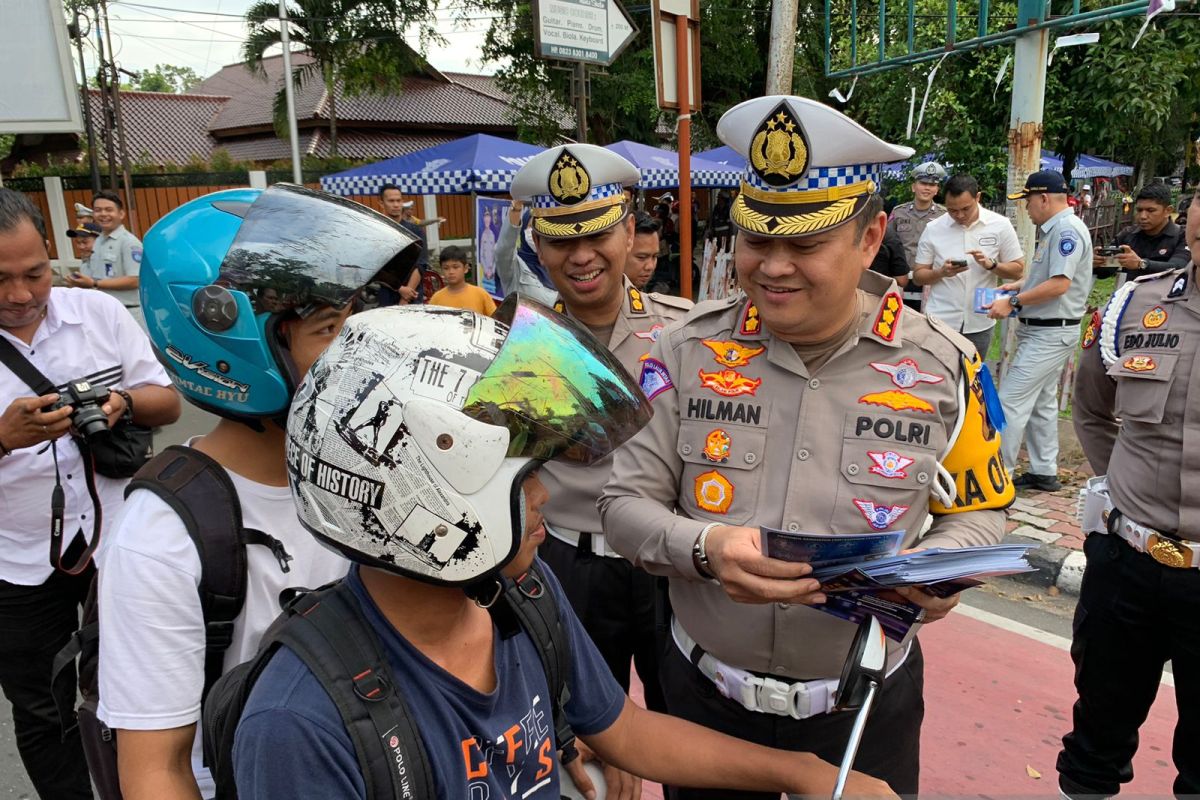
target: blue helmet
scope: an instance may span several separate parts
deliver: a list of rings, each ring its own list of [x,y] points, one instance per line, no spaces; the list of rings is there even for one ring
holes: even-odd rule
[[[291,314],[304,316],[322,305],[341,308],[355,299],[362,288],[373,279],[395,284],[413,264],[419,252],[415,237],[400,225],[358,203],[288,184],[277,184],[265,190],[237,189],[213,193],[182,205],[157,222],[145,236],[139,284],[142,305],[152,346],[178,388],[191,403],[224,417],[253,423],[264,418],[285,419],[293,393],[301,378],[277,325]]]

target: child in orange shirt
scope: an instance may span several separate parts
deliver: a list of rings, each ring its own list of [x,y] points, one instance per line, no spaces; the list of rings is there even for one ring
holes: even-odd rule
[[[469,310],[486,315],[491,316],[497,308],[495,301],[485,290],[466,281],[466,275],[469,268],[466,250],[458,246],[448,246],[440,252],[440,265],[446,286],[435,292],[428,302],[430,304]]]

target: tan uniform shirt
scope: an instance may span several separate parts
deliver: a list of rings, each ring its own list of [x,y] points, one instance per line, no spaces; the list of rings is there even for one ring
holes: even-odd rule
[[[1096,317],[1085,334],[1083,352],[1076,378],[1073,423],[1085,452],[1097,474],[1106,474],[1114,505],[1135,522],[1194,541],[1200,541],[1200,401],[1200,292],[1196,285],[1200,268],[1194,265],[1132,281],[1127,297],[1117,294],[1099,326]],[[1116,354],[1107,365],[1101,354],[1103,344],[1109,354]]]
[[[906,257],[910,267],[916,264],[917,247],[923,232],[928,223],[946,213],[946,209],[941,205],[935,202],[927,209],[923,211],[917,209],[912,201],[895,206],[889,218],[889,225],[897,234],[903,243]]]
[[[683,627],[700,646],[730,666],[799,679],[837,677],[857,626],[805,606],[735,604],[718,584],[702,579],[692,561],[692,546],[708,522],[820,533],[854,533],[904,529],[904,547],[914,546],[928,513],[931,486],[959,416],[963,356],[974,351],[962,336],[901,306],[895,282],[867,271],[860,282],[866,310],[853,335],[819,368],[810,372],[791,345],[770,335],[743,294],[697,305],[683,323],[668,327],[650,355],[662,363],[674,385],[653,398],[654,415],[648,426],[616,453],[613,474],[600,503],[606,536],[616,550],[652,574],[669,575],[673,610]],[[997,543],[1004,533],[1002,510],[965,510],[937,517],[920,546],[949,547]],[[989,464],[976,463],[970,479],[958,474],[960,505],[989,474],[1011,498],[1011,485],[994,452],[999,440],[993,434]]]
[[[674,296],[640,292],[625,278],[626,297],[616,320],[607,346],[636,381],[642,368],[642,361],[667,324],[683,318],[692,305],[691,301]],[[541,478],[551,497],[543,508],[544,519],[553,527],[561,527],[577,531],[601,533],[600,518],[596,503],[610,474],[613,460],[609,457],[589,466],[578,466],[557,462],[547,463],[541,472]]]

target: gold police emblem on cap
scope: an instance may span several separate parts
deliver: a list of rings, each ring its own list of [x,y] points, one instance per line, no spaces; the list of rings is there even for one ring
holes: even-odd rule
[[[549,183],[550,195],[561,205],[572,205],[580,202],[588,196],[591,186],[591,179],[586,169],[569,151],[564,149],[555,163],[550,175]]]
[[[750,162],[756,174],[768,185],[779,188],[793,184],[808,173],[809,150],[802,126],[796,120],[786,102],[781,102],[759,126],[750,146]]]

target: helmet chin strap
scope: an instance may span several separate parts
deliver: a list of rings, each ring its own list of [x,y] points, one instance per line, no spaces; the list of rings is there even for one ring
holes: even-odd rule
[[[479,606],[486,609],[491,609],[503,592],[504,586],[503,580],[500,572],[496,572],[486,578],[464,586],[464,593]],[[517,526],[514,530],[523,539],[526,526],[526,498],[523,485],[514,494],[516,506],[512,511],[512,517]],[[523,484],[525,472],[517,477]]]

